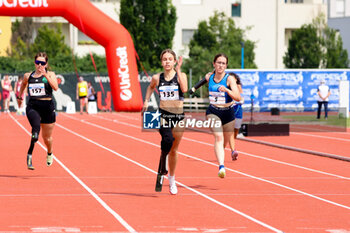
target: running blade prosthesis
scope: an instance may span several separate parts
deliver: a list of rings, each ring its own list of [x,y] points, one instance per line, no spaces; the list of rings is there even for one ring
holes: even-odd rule
[[[157,192],[161,192],[162,190],[163,183],[164,177],[164,175],[167,175],[168,171],[166,169],[166,159],[167,155],[161,155],[160,158],[158,170],[156,183],[155,190]]]
[[[27,168],[30,170],[34,170],[35,169],[32,164],[32,156],[28,154],[27,157]]]

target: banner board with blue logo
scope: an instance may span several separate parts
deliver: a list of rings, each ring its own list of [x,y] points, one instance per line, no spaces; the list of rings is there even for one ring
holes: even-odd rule
[[[318,96],[317,91],[321,81],[324,80],[326,84],[330,87],[331,93],[328,106],[330,110],[338,110],[339,104],[339,84],[341,80],[350,80],[350,70],[280,70],[270,71],[248,70],[238,70],[228,69],[227,72],[233,72],[240,76],[243,86],[243,96],[245,100],[243,107],[245,109],[250,109],[252,100],[254,104],[254,111],[268,111],[272,108],[278,108],[283,111],[315,111],[317,108],[317,102]]]

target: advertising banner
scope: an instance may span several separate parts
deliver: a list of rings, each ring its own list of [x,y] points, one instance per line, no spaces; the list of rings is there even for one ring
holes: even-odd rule
[[[243,96],[245,100],[243,107],[245,111],[250,111],[252,104],[254,105],[254,111],[269,111],[273,108],[278,108],[282,111],[293,111],[297,112],[310,111],[317,111],[317,89],[323,79],[330,88],[331,92],[328,108],[334,111],[338,111],[340,95],[339,88],[340,81],[350,81],[350,70],[282,70],[268,71],[250,70],[246,70],[227,70],[227,72],[235,72],[241,78],[243,86]],[[75,105],[79,108],[79,102],[76,98],[76,90],[77,78],[76,74],[56,74],[59,84],[59,90],[53,93],[56,103],[56,109],[59,111],[65,111],[68,102],[75,101]],[[91,82],[97,94],[97,106],[99,111],[109,111],[114,110],[111,96],[110,81],[108,74],[81,74],[85,81]],[[138,77],[142,92],[143,99],[151,79],[151,75],[148,76],[141,72]],[[157,94],[153,93],[150,99],[149,106],[154,109],[158,109],[159,98]],[[13,88],[16,81],[18,80],[19,74],[0,74],[0,79],[3,79],[4,75],[8,75]],[[14,94],[10,104],[10,108],[16,108],[16,100]]]
[[[279,70],[271,71],[249,70],[231,70],[231,69],[226,72],[235,72],[241,78],[243,86],[243,96],[245,100],[244,109],[250,109],[252,101],[254,105],[254,111],[269,111],[273,108],[278,108],[282,111],[313,111],[317,110],[317,91],[321,81],[324,80],[326,84],[330,87],[331,93],[328,107],[332,110],[338,110],[339,104],[339,85],[340,81],[350,80],[350,70]]]

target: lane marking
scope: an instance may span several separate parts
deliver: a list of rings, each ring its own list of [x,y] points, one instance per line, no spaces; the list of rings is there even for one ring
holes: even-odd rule
[[[343,179],[350,180],[350,177],[347,177],[322,171],[293,164],[286,162],[281,161],[269,158],[263,157],[264,156],[255,155],[250,153],[239,151],[237,152],[242,153],[249,156],[265,160],[277,163],[302,169],[314,172],[339,178]],[[97,117],[101,119],[113,121],[113,122],[125,125],[136,128],[141,129],[141,128],[142,127],[131,124],[124,122],[119,121],[117,120],[113,120],[103,117]],[[198,143],[203,145],[207,145],[208,146],[213,147],[213,144],[193,139],[186,137],[182,137],[183,140],[185,140]],[[225,148],[225,150],[230,151],[232,151],[228,148]],[[78,120],[80,119],[73,118],[71,119]]]
[[[225,167],[227,171],[228,170],[244,176],[245,176],[277,186],[296,192],[307,196],[327,203],[340,207],[350,210],[349,206],[344,205],[325,199],[303,191],[295,189],[291,187],[284,185],[265,179],[258,177],[226,167]],[[160,146],[142,139],[131,136],[114,130],[112,130],[96,124],[88,122],[85,120],[74,119],[74,117],[68,117],[75,120],[80,121],[86,124],[94,126],[94,127],[102,129],[122,136],[151,145],[160,148]],[[217,167],[217,164],[192,156],[189,155],[181,152],[177,152],[180,154],[187,157]],[[88,140],[92,142],[89,138]],[[129,158],[126,159],[130,160]],[[85,136],[80,136],[83,137]]]
[[[91,189],[82,181],[72,172],[54,155],[53,156],[53,157],[62,168],[73,177],[76,181],[100,203],[110,214],[130,232],[136,232],[125,220],[110,207]],[[10,114],[10,116],[16,123],[18,125],[30,136],[31,136],[30,132],[23,126]],[[37,141],[38,145],[46,152],[46,148],[42,145],[40,141]]]
[[[282,233],[284,232],[271,226],[246,214],[225,204],[214,199],[188,186],[178,181],[176,181],[177,184],[211,201],[244,217],[258,224],[275,232]],[[114,154],[124,159],[153,173],[153,174],[157,174],[157,172],[147,167],[142,164],[127,157],[117,152],[98,143],[86,137],[67,128],[61,125],[56,123],[57,126],[83,139],[93,144]],[[137,139],[145,143],[150,143],[141,139]],[[114,131],[103,127],[100,127],[112,132]],[[132,136],[124,135],[133,138]],[[85,123],[84,119],[79,121],[84,121]],[[153,145],[157,146],[158,145],[152,144]]]
[[[348,142],[350,142],[350,139],[348,139],[333,137],[320,135],[310,134],[300,133],[292,132],[292,134],[302,135],[305,136],[309,136],[322,138],[336,140]]]

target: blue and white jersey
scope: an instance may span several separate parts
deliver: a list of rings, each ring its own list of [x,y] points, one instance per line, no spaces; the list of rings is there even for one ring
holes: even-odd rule
[[[229,74],[225,74],[225,75],[222,80],[218,83],[215,82],[214,79],[215,74],[212,74],[209,78],[209,98],[210,104],[224,104],[232,102],[232,98],[225,92],[220,92],[219,89],[220,86],[223,86],[229,89],[230,89],[227,85],[227,80],[229,76]]]

